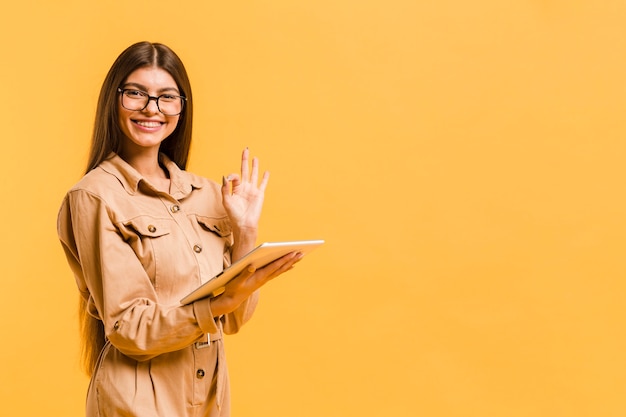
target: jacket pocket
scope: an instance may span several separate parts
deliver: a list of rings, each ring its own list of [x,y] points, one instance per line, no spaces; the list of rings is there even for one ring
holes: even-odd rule
[[[208,246],[212,246],[221,250],[221,255],[211,261],[216,273],[231,265],[231,257],[230,248],[233,243],[232,229],[228,217],[212,217],[195,214],[194,216],[201,230],[209,233],[203,233],[203,242]],[[217,254],[220,252],[214,252]]]
[[[230,235],[232,233],[232,229],[228,218],[223,217],[219,218],[198,215],[196,214],[195,216],[198,223],[203,229],[214,233],[221,237],[225,237]]]
[[[174,231],[172,229],[171,221],[144,215],[138,216],[123,222],[124,229],[123,233],[126,241],[135,253],[155,288],[164,284],[159,278],[159,271],[156,264],[167,266],[167,265],[176,264],[176,251],[172,249]]]
[[[134,230],[139,236],[155,238],[166,235],[170,233],[170,227],[167,221],[165,221],[148,216],[141,216],[132,219],[124,223],[125,226]]]

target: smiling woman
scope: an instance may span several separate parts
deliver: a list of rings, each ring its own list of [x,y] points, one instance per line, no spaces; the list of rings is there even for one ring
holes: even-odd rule
[[[151,162],[158,159],[158,155],[161,143],[171,135],[176,128],[182,109],[182,98],[178,98],[180,93],[172,76],[166,71],[157,67],[144,67],[136,70],[130,74],[120,90],[120,105],[118,120],[123,134],[119,155],[147,177],[161,184],[163,191],[167,191],[169,183],[165,170]],[[163,104],[168,114],[162,111]],[[166,91],[170,95],[162,95]],[[138,89],[129,89],[133,87]]]
[[[250,165],[248,149],[244,150],[241,159],[241,174],[226,175],[221,185],[185,171],[191,136],[192,109],[191,90],[186,72],[180,59],[165,45],[142,42],[130,47],[119,56],[107,76],[101,90],[87,174],[66,194],[58,218],[58,234],[79,288],[85,365],[92,378],[87,397],[87,416],[229,416],[230,398],[222,334],[236,333],[250,318],[257,304],[259,287],[289,269],[303,257],[301,253],[291,253],[258,270],[249,267],[227,284],[223,293],[181,306],[180,299],[253,249],[269,174],[259,177],[259,163],[254,157]]]

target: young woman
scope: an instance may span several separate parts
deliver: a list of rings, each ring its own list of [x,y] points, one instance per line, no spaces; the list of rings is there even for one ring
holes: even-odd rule
[[[130,46],[115,61],[104,81],[98,103],[90,157],[86,174],[66,195],[58,216],[58,233],[79,290],[84,363],[91,378],[87,396],[87,416],[164,416],[228,416],[230,395],[222,336],[236,332],[251,317],[258,300],[258,289],[271,279],[289,270],[301,257],[301,253],[292,253],[261,269],[249,268],[228,284],[222,294],[181,306],[180,299],[254,248],[268,176],[267,172],[260,178],[257,158],[250,160],[248,149],[243,150],[240,173],[225,176],[221,185],[185,171],[191,139],[193,101],[187,73],[180,59],[172,50],[161,44],[142,42]]]

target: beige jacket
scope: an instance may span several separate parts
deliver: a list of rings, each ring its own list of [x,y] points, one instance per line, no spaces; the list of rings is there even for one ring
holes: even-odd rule
[[[61,206],[58,219],[58,233],[81,295],[87,300],[90,314],[103,321],[107,340],[90,384],[87,397],[87,416],[111,417],[122,416],[178,417],[189,416],[229,416],[230,399],[222,333],[235,333],[251,317],[258,300],[258,291],[233,313],[219,318],[212,317],[209,298],[180,306],[180,299],[229,265],[232,236],[229,222],[222,205],[219,184],[181,170],[163,154],[162,162],[169,172],[171,181],[170,194],[159,192],[135,170],[118,156],[113,155],[89,173],[69,191]]]

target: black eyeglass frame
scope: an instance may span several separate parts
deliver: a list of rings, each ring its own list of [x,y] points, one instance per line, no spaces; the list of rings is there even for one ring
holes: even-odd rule
[[[123,97],[121,103],[124,108],[131,111],[142,111],[149,105],[150,101],[154,100],[157,106],[157,109],[163,114],[167,116],[176,116],[182,114],[187,98],[183,96],[172,94],[163,94],[159,96],[151,96],[146,92],[135,88],[125,89],[118,87],[117,92],[123,95],[127,91],[137,91],[146,94],[147,100],[143,108],[139,109],[129,109],[123,105]],[[172,96],[181,99],[181,109],[179,113],[175,114],[166,114],[161,110],[159,104],[159,100],[164,96]]]

